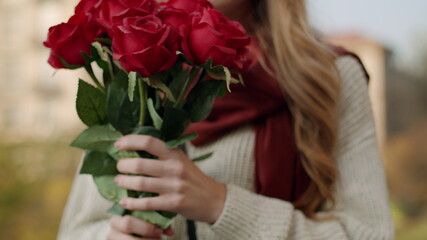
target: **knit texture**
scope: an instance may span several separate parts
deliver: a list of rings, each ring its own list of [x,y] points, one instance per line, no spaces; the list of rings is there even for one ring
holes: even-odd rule
[[[336,63],[342,80],[342,90],[340,104],[340,116],[338,144],[334,154],[340,177],[334,189],[336,204],[332,210],[319,212],[319,215],[334,215],[337,219],[320,222],[316,222],[305,217],[301,211],[297,210],[288,202],[267,197],[254,193],[254,150],[255,132],[251,125],[242,126],[218,140],[202,147],[197,147],[187,144],[188,155],[192,157],[213,151],[214,155],[208,159],[197,163],[200,169],[213,178],[228,185],[225,206],[218,220],[213,225],[199,222],[196,223],[198,237],[202,240],[269,240],[276,239],[285,240],[340,239],[389,240],[394,239],[394,232],[388,204],[388,197],[385,177],[377,142],[366,77],[360,65],[353,57],[345,56],[337,59]],[[86,175],[78,175],[75,179],[62,220],[58,240],[98,240],[105,239],[108,232],[110,215],[105,212],[112,204],[99,195],[91,177]],[[168,240],[183,240],[187,239],[185,218],[177,216],[172,225],[175,232],[174,237],[162,237]]]

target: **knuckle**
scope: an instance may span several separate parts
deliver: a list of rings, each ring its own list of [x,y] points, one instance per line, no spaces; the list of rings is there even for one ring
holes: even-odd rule
[[[145,144],[146,148],[150,148],[154,146],[153,145],[155,144],[156,139],[154,137],[150,136],[145,136],[144,146]]]
[[[124,231],[129,232],[131,231],[132,227],[132,222],[133,224],[132,218],[128,215],[127,215],[122,218],[122,226]]]
[[[116,226],[120,220],[120,217],[118,216],[112,216],[110,221],[110,225],[112,226]]]
[[[142,209],[148,210],[152,210],[153,204],[153,202],[151,198],[145,198],[142,200],[144,200],[141,204]]]
[[[180,158],[184,155],[186,154],[180,149],[178,148],[172,148],[174,149],[169,149],[170,153],[177,158]]]
[[[178,163],[176,164],[175,165],[174,170],[175,176],[179,177],[177,178],[185,179],[186,177],[186,170],[183,164],[182,163]]]
[[[178,193],[185,193],[187,190],[187,184],[183,181],[176,181],[175,186],[175,191]]]
[[[156,227],[154,225],[147,223],[145,225],[145,230],[146,234],[152,235],[156,235],[155,234]]]
[[[136,177],[136,188],[142,190],[146,188],[146,183],[143,177]]]
[[[144,170],[145,166],[144,162],[139,159],[135,159],[135,165],[134,167],[137,172],[142,172]]]
[[[186,200],[184,196],[182,195],[177,195],[174,200],[172,204],[172,207],[176,209],[179,209],[184,207],[185,205]]]

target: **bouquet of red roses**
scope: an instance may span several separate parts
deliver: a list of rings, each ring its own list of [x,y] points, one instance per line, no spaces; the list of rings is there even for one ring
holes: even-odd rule
[[[141,134],[153,136],[164,141],[172,148],[196,138],[196,134],[184,135],[189,124],[203,120],[210,112],[215,97],[224,95],[230,84],[242,82],[239,72],[249,65],[247,54],[247,47],[250,41],[241,25],[228,19],[214,8],[205,0],[171,0],[165,3],[158,3],[153,0],[82,0],[75,9],[75,13],[67,22],[51,27],[44,45],[52,50],[48,62],[55,68],[75,69],[83,67],[88,73],[95,86],[79,79],[76,107],[78,116],[88,127],[73,141],[72,146],[86,150],[80,174],[91,174],[101,195],[114,203],[109,212],[120,215],[128,214],[165,228],[169,225],[174,214],[160,211],[129,211],[117,204],[122,199],[128,197],[142,198],[155,196],[154,193],[131,191],[117,187],[114,182],[114,176],[118,174],[116,164],[118,159],[135,157],[154,158],[146,152],[130,151],[120,151],[114,147],[115,141],[125,134]],[[93,72],[95,67],[101,69],[102,77]],[[201,160],[210,156],[206,155],[193,160]]]

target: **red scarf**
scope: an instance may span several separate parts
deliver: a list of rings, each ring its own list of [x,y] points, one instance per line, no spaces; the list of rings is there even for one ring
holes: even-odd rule
[[[250,67],[242,73],[245,85],[231,85],[231,94],[215,100],[212,112],[204,121],[190,125],[188,132],[197,132],[200,136],[191,143],[196,146],[200,146],[216,140],[241,126],[249,123],[254,125],[256,134],[255,145],[255,180],[256,192],[263,195],[293,202],[297,200],[307,189],[311,181],[299,160],[294,139],[292,116],[277,80],[266,72],[258,61],[254,61]],[[260,52],[256,45],[252,44],[250,49],[253,59],[258,59]],[[340,55],[349,54],[340,47],[336,52]]]

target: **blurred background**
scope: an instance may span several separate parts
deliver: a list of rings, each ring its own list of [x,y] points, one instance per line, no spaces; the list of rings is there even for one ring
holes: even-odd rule
[[[64,205],[82,152],[68,146],[72,139],[84,128],[76,116],[74,104],[78,78],[87,79],[83,72],[63,70],[55,72],[46,62],[49,52],[43,45],[49,27],[67,20],[78,0],[0,0],[0,235],[0,239],[25,240],[42,240],[55,239]],[[344,46],[360,55],[371,76],[370,95],[374,110],[379,142],[388,178],[391,208],[395,222],[398,239],[406,240],[427,239],[427,1],[419,0],[346,0],[308,0],[311,23],[331,42]]]

